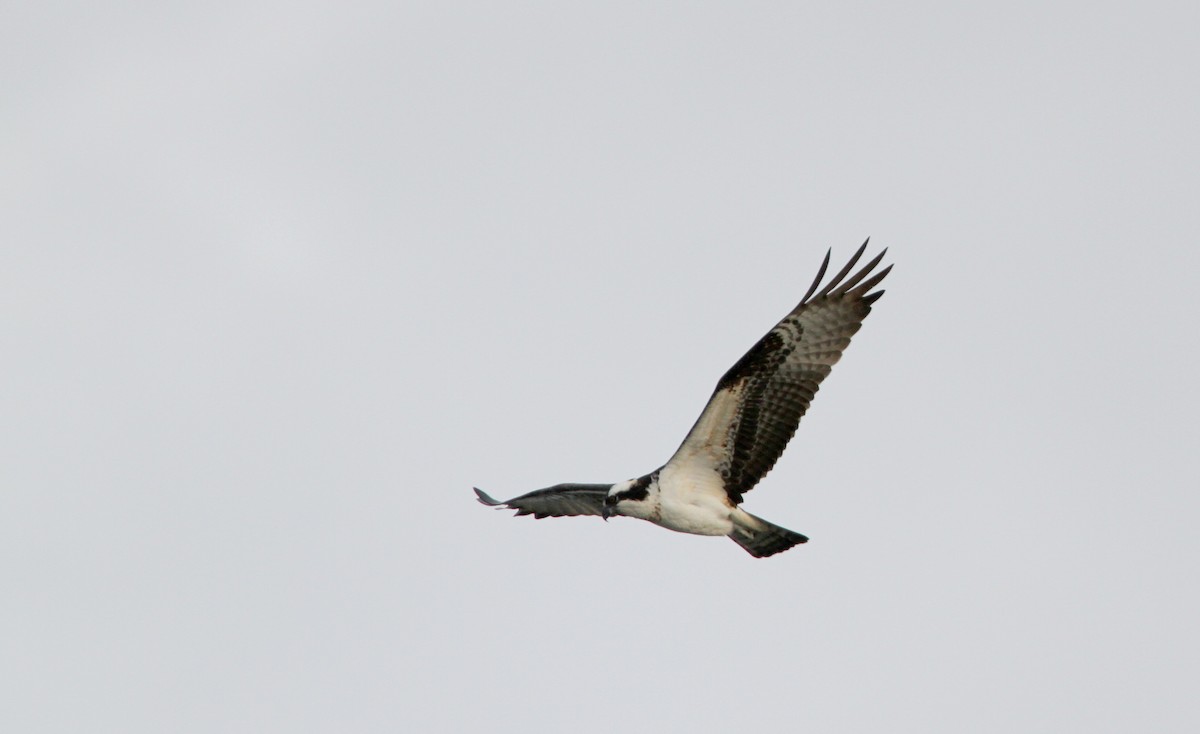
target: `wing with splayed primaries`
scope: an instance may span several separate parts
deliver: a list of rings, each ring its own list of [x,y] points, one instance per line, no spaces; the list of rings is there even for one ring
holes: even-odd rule
[[[737,504],[774,465],[798,427],[822,381],[838,361],[883,290],[871,292],[891,270],[891,265],[874,273],[886,249],[847,279],[867,247],[865,241],[846,266],[826,285],[818,291],[830,260],[828,252],[811,287],[799,304],[741,358],[718,382],[714,395],[670,462],[701,462],[718,470],[731,500]]]
[[[534,491],[506,501],[496,500],[478,488],[474,488],[479,501],[484,504],[502,509],[514,509],[517,516],[533,514],[535,518],[587,515],[601,516],[605,497],[612,485],[608,484],[561,484]]]

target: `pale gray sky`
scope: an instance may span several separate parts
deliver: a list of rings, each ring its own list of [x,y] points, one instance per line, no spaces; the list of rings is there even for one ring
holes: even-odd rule
[[[0,118],[0,411],[0,621],[0,730],[15,732],[615,731],[1195,732],[1200,658],[1196,448],[1200,158],[1195,3],[770,3],[283,3],[10,3],[0,23],[4,101]],[[632,521],[514,519],[476,504],[472,484],[504,497],[562,481],[620,481],[661,465],[688,430],[719,376],[802,295],[827,247],[842,262],[868,234],[896,265],[884,297],[823,389],[782,462],[747,498],[747,509],[813,538],[788,554],[756,561],[727,540],[683,536]]]

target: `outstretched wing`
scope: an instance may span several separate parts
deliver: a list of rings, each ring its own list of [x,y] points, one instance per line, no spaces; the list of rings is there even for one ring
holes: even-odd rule
[[[827,285],[817,292],[830,260],[828,252],[811,287],[797,306],[747,352],[720,380],[711,399],[669,464],[697,462],[716,470],[722,478],[729,498],[736,504],[774,465],[793,435],[822,381],[839,359],[883,290],[870,292],[888,273],[892,266],[873,272],[886,253],[886,249],[846,280],[868,245],[865,241],[850,261]]]
[[[587,515],[602,515],[604,499],[612,485],[606,484],[561,484],[534,491],[506,501],[498,501],[479,489],[474,488],[479,501],[485,505],[506,509],[515,509],[517,516],[533,514],[535,518]]]

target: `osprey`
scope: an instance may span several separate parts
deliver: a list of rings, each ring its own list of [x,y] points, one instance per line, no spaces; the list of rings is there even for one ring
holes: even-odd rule
[[[795,432],[819,386],[837,362],[883,290],[871,292],[891,270],[891,265],[874,273],[886,249],[846,280],[866,249],[865,241],[844,268],[818,292],[831,255],[827,252],[814,281],[798,305],[748,351],[718,382],[714,393],[680,447],[665,465],[646,475],[614,484],[560,484],[500,502],[475,487],[480,503],[537,518],[583,515],[626,516],[646,520],[674,531],[703,535],[726,535],[755,557],[768,557],[809,540],[805,535],[772,524],[739,508],[743,498],[774,465]]]

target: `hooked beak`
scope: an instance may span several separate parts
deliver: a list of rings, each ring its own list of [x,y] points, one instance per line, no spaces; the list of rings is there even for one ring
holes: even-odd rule
[[[603,519],[607,522],[609,518],[616,514],[615,511],[615,505],[610,505],[606,503],[603,505],[601,514]]]

